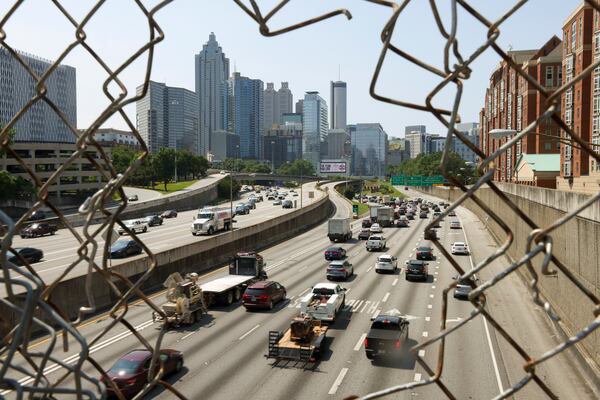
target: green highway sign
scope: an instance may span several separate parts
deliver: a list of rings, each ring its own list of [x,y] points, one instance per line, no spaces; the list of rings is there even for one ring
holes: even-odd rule
[[[359,206],[357,204],[353,204],[352,209],[353,207],[353,214],[358,214],[359,210]]]
[[[397,176],[392,176],[390,183],[397,186],[427,186],[440,185],[444,183],[444,177],[440,175],[430,176],[417,175],[413,176],[409,175],[399,175]]]

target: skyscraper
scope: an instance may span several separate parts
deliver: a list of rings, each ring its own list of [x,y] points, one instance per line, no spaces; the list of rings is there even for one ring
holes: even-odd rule
[[[150,80],[147,95],[136,103],[136,111],[137,127],[141,135],[151,152],[157,152],[162,147],[169,147],[175,149],[188,149],[194,153],[198,153],[198,99],[195,92],[182,88],[171,87]],[[137,91],[138,95],[141,93],[143,86],[138,86]]]
[[[232,128],[231,131],[239,135],[240,141],[240,157],[246,159],[254,159],[258,160],[262,159],[262,142],[264,113],[263,94],[263,82],[258,79],[253,79],[241,76],[239,72],[234,72],[228,82],[229,102],[231,120],[229,124]]]
[[[223,130],[227,119],[225,107],[226,103],[223,98],[226,94],[226,83],[229,76],[229,59],[227,58],[216,40],[215,34],[211,32],[208,42],[203,45],[203,49],[195,57],[195,90],[198,97],[199,131],[200,138],[198,148],[198,152],[203,155],[209,153],[211,146],[210,140],[213,131],[218,130]]]
[[[328,109],[326,101],[315,91],[305,93],[303,104],[303,159],[309,161],[313,164],[315,171],[319,171],[319,166],[322,143],[326,140],[328,128]]]
[[[339,81],[333,82],[332,80],[330,85],[331,91],[330,101],[331,103],[331,129],[346,129],[347,121],[347,86],[346,82]]]
[[[386,172],[388,145],[388,136],[379,123],[360,123],[355,125],[349,125],[348,128],[350,132],[352,151],[352,165],[353,175],[358,176],[369,176],[380,177],[385,176]]]
[[[36,94],[34,80],[15,58],[5,48],[0,48],[0,123],[7,124]],[[15,141],[36,142],[52,142],[75,143],[76,137],[58,115],[50,107],[45,101],[41,100],[33,104],[20,118],[14,126],[16,132]],[[66,65],[59,65],[45,81],[48,97],[61,111],[73,127],[77,128],[76,85],[76,69]],[[41,76],[49,69],[52,62],[38,57],[19,52],[20,56],[37,75]]]
[[[264,91],[264,115],[263,124],[265,132],[272,128],[274,125],[276,126],[282,123],[282,115],[286,113],[293,113],[293,96],[288,84],[288,82],[282,82],[279,90],[275,91],[273,83],[268,82],[265,90]]]

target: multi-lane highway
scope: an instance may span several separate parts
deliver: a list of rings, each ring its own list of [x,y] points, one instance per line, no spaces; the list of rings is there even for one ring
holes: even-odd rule
[[[239,304],[213,309],[199,323],[170,331],[163,339],[162,347],[176,349],[184,353],[186,368],[168,381],[190,399],[342,399],[351,395],[362,395],[394,385],[427,379],[427,374],[414,360],[408,359],[387,363],[373,363],[366,359],[362,342],[374,315],[395,308],[410,317],[409,345],[423,342],[439,332],[443,289],[452,282],[453,268],[435,249],[436,259],[429,264],[429,279],[425,282],[407,282],[403,271],[394,275],[375,274],[374,265],[378,253],[366,253],[364,242],[355,239],[344,245],[356,274],[342,285],[347,288],[346,307],[328,332],[327,349],[321,360],[310,369],[303,369],[301,364],[277,364],[263,357],[267,350],[267,335],[270,330],[284,330],[299,311],[299,298],[316,283],[325,281],[325,261],[322,253],[330,244],[327,238],[327,224],[322,224],[312,230],[261,252],[267,261],[269,278],[286,286],[288,299],[271,311],[246,312]],[[447,338],[442,381],[457,399],[486,399],[494,397],[523,378],[522,362],[483,318],[478,317]],[[530,298],[521,282],[510,277],[509,286],[490,294],[488,304],[494,314],[513,335],[526,335],[526,350],[537,356],[553,344],[552,332],[540,322],[541,313],[531,306]],[[474,215],[460,207],[457,212],[464,229],[449,229],[448,221],[443,222],[438,234],[446,248],[454,241],[467,241],[471,246],[472,256],[456,256],[464,270],[494,251],[493,241]],[[559,360],[560,364],[542,366],[544,381],[560,398],[597,399],[566,355]],[[388,240],[388,253],[396,255],[401,263],[414,257],[416,247],[423,242],[423,229],[430,220],[417,219],[407,228],[385,228],[384,233]],[[91,349],[91,356],[105,368],[109,368],[121,354],[141,346],[137,339],[123,328],[115,328]],[[147,306],[129,307],[127,319],[152,344],[158,336],[157,325],[153,324]],[[395,399],[437,399],[446,397],[434,384],[391,395]],[[450,298],[447,323],[452,325],[467,317],[473,308],[470,303]],[[80,328],[87,338],[92,338],[111,321],[100,315]],[[531,384],[513,397],[520,399],[546,399],[546,395]],[[420,354],[433,369],[438,359],[438,344],[422,349]],[[349,215],[349,204],[334,194],[332,198],[339,215]],[[225,275],[227,271],[223,268],[201,276],[202,282]],[[72,360],[78,349],[73,341],[70,352],[55,356]],[[148,397],[171,398],[169,393],[155,388]],[[60,368],[49,365],[49,377],[58,376]],[[90,364],[85,364],[85,372],[97,376]],[[479,280],[488,279],[494,271],[485,271]],[[158,304],[162,301],[161,292],[153,298]],[[353,223],[354,232],[358,233],[360,221]],[[43,349],[49,342],[41,341],[36,347]],[[504,261],[499,261],[493,268],[499,269]],[[408,192],[413,196],[427,197],[415,192]]]
[[[33,264],[33,267],[43,280],[48,283],[60,275],[75,259],[79,241],[66,229],[60,229],[55,235],[28,239],[23,239],[17,236],[13,239],[13,247],[35,247],[41,249],[44,253],[44,259],[40,262]],[[209,236],[193,236],[190,231],[190,227],[197,213],[197,209],[178,213],[178,217],[171,219],[164,219],[163,225],[150,227],[147,232],[138,234],[151,251],[158,252],[202,240],[206,240]],[[295,209],[284,209],[279,205],[274,205],[264,197],[264,201],[256,203],[256,208],[247,215],[239,215],[235,217],[234,229],[253,225],[289,212]],[[308,183],[303,186],[303,198],[302,205],[306,206],[320,199],[323,193],[315,189],[315,183]],[[70,272],[69,277],[77,276],[87,271],[87,265],[81,263]],[[97,263],[101,264],[104,240],[98,236],[98,253],[95,259]],[[113,265],[126,262],[132,258],[111,260]],[[298,201],[296,206],[300,207],[300,196],[294,197],[289,193],[287,198]],[[234,210],[237,203],[242,202],[249,196],[245,194],[242,199],[233,201]],[[225,208],[230,206],[229,202],[218,205]],[[81,235],[82,227],[74,229]],[[314,197],[308,197],[310,192],[314,193]]]

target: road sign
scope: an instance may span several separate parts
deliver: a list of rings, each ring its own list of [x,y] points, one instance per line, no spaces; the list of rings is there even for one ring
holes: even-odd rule
[[[103,231],[101,235],[104,240],[110,242],[110,244],[114,244],[115,240],[116,242],[120,236],[118,232],[113,227],[112,231],[109,231],[108,228]]]
[[[359,210],[359,206],[357,204],[353,204],[353,212],[354,214],[358,214]]]
[[[432,186],[438,184],[443,184],[444,180],[443,176],[439,175],[432,176],[414,175],[400,175],[396,176],[391,176],[391,184],[398,186]]]

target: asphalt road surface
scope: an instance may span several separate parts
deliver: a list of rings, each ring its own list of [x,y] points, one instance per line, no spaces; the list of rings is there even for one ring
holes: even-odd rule
[[[288,299],[270,311],[247,312],[239,304],[213,309],[196,324],[169,331],[164,337],[162,347],[183,351],[185,359],[185,369],[167,380],[190,399],[342,399],[352,395],[362,395],[394,385],[427,379],[427,372],[412,359],[407,358],[388,363],[372,362],[366,358],[362,342],[374,315],[395,308],[410,317],[409,346],[422,342],[439,332],[443,289],[452,282],[453,268],[435,249],[436,260],[429,262],[429,279],[425,282],[407,282],[403,271],[394,275],[375,274],[374,265],[378,253],[366,252],[364,242],[354,239],[344,245],[356,274],[341,285],[347,288],[346,306],[328,332],[327,349],[320,361],[304,369],[303,364],[279,363],[266,359],[268,331],[284,331],[299,310],[299,300],[314,284],[325,281],[325,261],[322,252],[331,244],[326,236],[328,226],[324,223],[306,233],[263,251],[270,279],[286,286]],[[491,399],[523,378],[522,362],[487,322],[478,316],[446,339],[442,380],[457,399]],[[530,297],[519,279],[507,280],[510,285],[490,294],[488,304],[510,332],[527,335],[526,350],[538,356],[553,344],[552,334],[540,320],[541,314],[531,303]],[[455,241],[468,241],[473,256],[457,256],[461,266],[467,270],[495,250],[489,234],[469,211],[461,208],[457,212],[464,229],[449,229],[448,217],[437,232],[446,247]],[[542,379],[561,399],[597,399],[570,360],[565,356],[541,368]],[[412,220],[409,228],[384,228],[384,234],[388,240],[387,252],[396,255],[401,264],[415,255],[415,247],[425,242],[421,236],[428,220]],[[96,342],[90,353],[104,368],[109,368],[119,356],[141,345],[132,334],[119,327]],[[147,340],[153,344],[158,335],[157,326],[152,323],[150,310],[145,306],[129,307],[127,318]],[[447,397],[434,384],[387,396],[391,399],[442,399]],[[452,325],[467,317],[473,308],[470,303],[449,298],[447,324]],[[111,321],[104,316],[99,316],[80,327],[89,340]],[[547,399],[543,392],[531,384],[513,397],[519,399]],[[419,354],[434,369],[440,345],[431,345]],[[349,203],[334,195],[332,199],[341,215],[350,215]],[[171,399],[170,393],[155,388],[147,398]],[[226,274],[225,267],[200,277],[203,282]],[[63,360],[77,353],[75,342],[71,340],[70,352],[57,355]],[[86,362],[84,370],[95,377],[99,374]],[[56,377],[60,368],[49,365],[50,376]],[[157,303],[163,302],[162,293],[156,293],[154,299]],[[48,345],[48,340],[33,345],[41,349]],[[355,234],[361,229],[357,220],[353,225]],[[499,259],[496,269],[506,263]],[[413,196],[427,197],[412,191]],[[489,278],[487,271],[480,279]]]
[[[59,229],[56,235],[24,239],[17,236],[13,241],[13,247],[33,247],[41,249],[44,253],[44,260],[32,265],[41,278],[48,284],[59,276],[76,258],[77,239],[66,229]],[[190,231],[190,227],[198,210],[179,212],[176,218],[164,219],[163,225],[150,227],[146,233],[137,234],[154,253],[202,240],[206,240],[208,236],[193,236]],[[264,201],[256,203],[256,208],[246,215],[239,215],[235,217],[234,229],[253,225],[293,211],[295,209],[284,209],[279,205],[273,205],[271,201],[267,201],[263,193]],[[307,206],[321,197],[322,193],[315,189],[315,183],[308,183],[303,186],[303,206]],[[73,277],[86,273],[88,265],[80,262],[66,277]],[[98,244],[98,255],[94,258],[99,265],[102,261],[101,253],[105,241],[99,237]],[[135,258],[130,256],[129,258],[112,260],[112,265],[117,265]],[[297,200],[298,207],[300,207],[300,196],[293,197],[291,192],[288,192],[288,199]],[[237,203],[242,202],[248,197],[249,193],[243,195],[241,200],[233,201],[234,210]],[[227,209],[231,204],[227,202],[218,206]],[[0,294],[4,295],[5,287],[1,287]],[[309,199],[309,192],[313,191],[314,197]],[[82,234],[82,228],[75,228],[78,233]],[[145,257],[143,254],[135,257]]]

